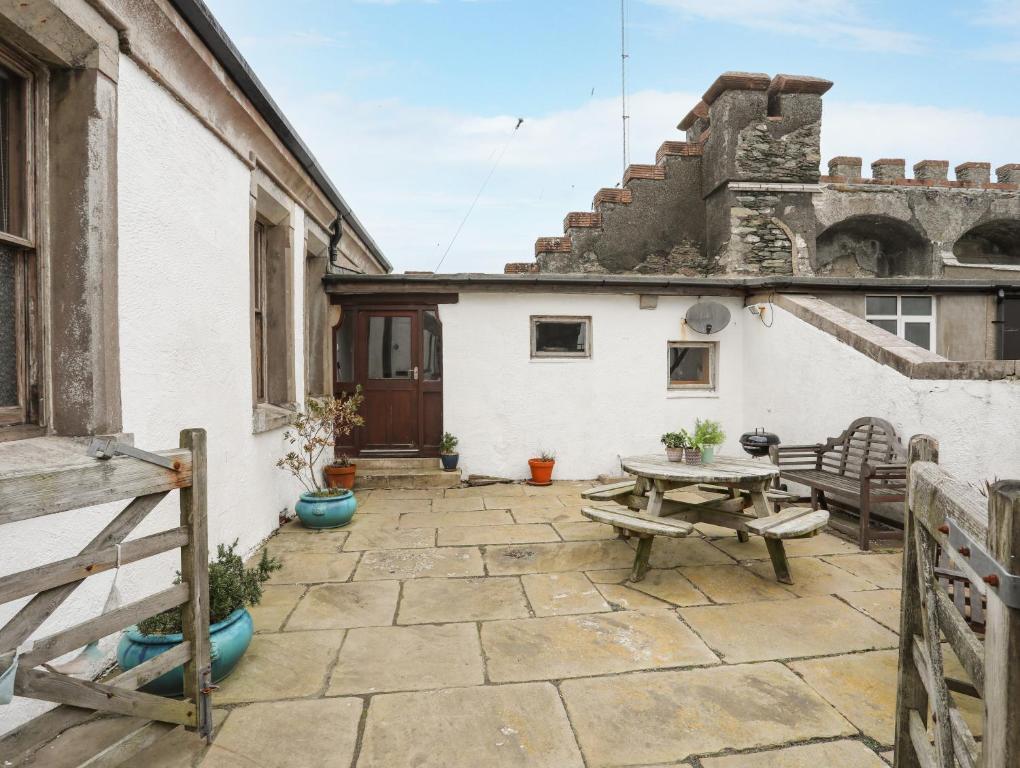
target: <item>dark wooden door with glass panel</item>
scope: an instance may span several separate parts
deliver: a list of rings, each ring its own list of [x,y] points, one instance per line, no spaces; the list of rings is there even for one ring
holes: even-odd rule
[[[442,333],[436,307],[399,307],[342,306],[339,326],[334,328],[335,396],[349,395],[360,384],[365,398],[361,411],[366,422],[336,450],[352,455],[409,456],[438,456],[438,447],[442,432]]]

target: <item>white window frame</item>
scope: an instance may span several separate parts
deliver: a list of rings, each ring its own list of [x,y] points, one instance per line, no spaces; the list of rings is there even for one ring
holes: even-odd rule
[[[593,342],[592,316],[568,316],[546,315],[532,315],[529,320],[530,332],[530,357],[534,360],[557,359],[588,359],[592,358]],[[582,323],[585,330],[585,349],[580,352],[543,352],[537,351],[537,324],[540,322]]]
[[[874,320],[893,321],[897,322],[895,335],[905,340],[905,323],[909,322],[914,323],[928,322],[930,329],[928,351],[936,352],[937,337],[936,296],[928,294],[907,294],[892,296],[888,294],[871,294],[865,296],[865,319],[869,322]],[[930,300],[931,310],[930,315],[904,315],[902,311],[902,302],[903,298],[924,298]],[[867,312],[867,302],[869,298],[896,298],[896,314],[873,314]]]
[[[715,391],[718,386],[718,357],[719,347],[718,342],[686,341],[681,340],[669,340],[667,344],[667,389],[671,391]],[[670,372],[670,351],[674,348],[708,348],[709,360],[709,383],[679,383],[672,380]]]

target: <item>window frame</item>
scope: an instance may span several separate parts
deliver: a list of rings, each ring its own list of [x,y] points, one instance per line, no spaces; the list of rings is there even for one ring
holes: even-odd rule
[[[932,352],[936,352],[937,338],[937,296],[930,294],[865,294],[864,319],[871,324],[874,320],[891,321],[896,321],[896,328],[895,335],[900,338],[906,340],[905,329],[905,324],[925,322],[929,325],[929,344],[928,348],[915,345]],[[904,315],[902,309],[902,302],[904,298],[918,298],[929,299],[931,308],[929,315]],[[869,298],[896,298],[896,315],[869,313],[867,305]]]
[[[270,225],[261,217],[257,217],[253,225],[252,299],[252,309],[255,394],[255,403],[267,403],[269,386],[267,361],[268,349],[266,314],[268,299],[267,282],[268,256],[268,232]]]
[[[535,360],[564,359],[591,359],[593,355],[593,325],[591,316],[549,315],[533,315],[529,317],[530,339],[530,359]],[[539,322],[556,323],[581,323],[585,330],[585,350],[578,352],[541,352],[537,350],[537,326]]]
[[[718,342],[708,341],[667,340],[666,373],[667,391],[716,391],[718,387]],[[708,382],[702,382],[673,380],[670,368],[670,351],[677,348],[703,348],[708,350],[709,359],[708,368]]]

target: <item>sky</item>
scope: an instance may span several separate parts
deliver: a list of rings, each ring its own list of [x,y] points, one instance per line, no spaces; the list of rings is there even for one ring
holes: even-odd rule
[[[621,181],[621,0],[237,0],[205,0],[397,271],[501,272],[505,262],[533,260],[536,237],[559,235],[566,212],[590,210],[593,193]],[[824,99],[822,162],[835,155],[862,155],[865,169],[877,158],[941,159],[953,166],[965,161],[1020,162],[1020,0],[625,0],[630,163],[652,163],[661,141],[684,139],[676,125],[720,72],[729,70],[814,75],[836,83]]]

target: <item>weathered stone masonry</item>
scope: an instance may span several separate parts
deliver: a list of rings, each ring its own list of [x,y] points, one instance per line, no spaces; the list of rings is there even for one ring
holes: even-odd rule
[[[913,166],[914,178],[906,178],[906,162],[898,157],[874,160],[869,178],[861,177],[862,158],[841,156],[830,160],[826,177],[819,174],[822,97],[833,83],[814,77],[731,72],[719,76],[679,125],[687,141],[668,140],[658,148],[655,165],[632,165],[626,170],[622,187],[601,189],[595,196],[591,212],[572,212],[564,218],[564,235],[537,239],[534,263],[507,264],[506,272],[683,274],[688,275],[780,275],[864,277],[982,275],[1020,270],[1020,163],[1000,166],[993,184],[990,163],[964,162],[955,167],[956,180],[948,180],[949,161],[924,159]]]

